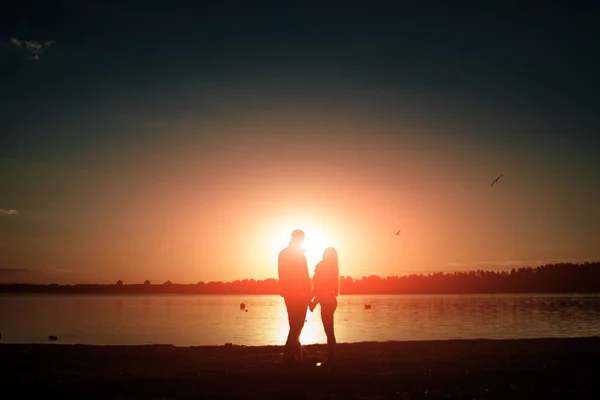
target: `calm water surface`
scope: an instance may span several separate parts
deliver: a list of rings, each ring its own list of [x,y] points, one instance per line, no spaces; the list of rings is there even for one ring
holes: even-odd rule
[[[160,343],[184,346],[197,345],[221,345],[227,342],[249,345],[279,345],[285,342],[288,328],[285,308],[280,296],[160,295],[149,296],[35,295],[0,295],[0,330],[3,342],[46,342],[48,335],[57,335],[61,343],[104,344],[145,344]],[[571,295],[505,294],[501,295],[354,295],[340,296],[336,319],[336,335],[339,342],[403,340],[435,340],[439,339],[569,337],[600,335],[600,295]],[[314,313],[309,312],[302,336],[303,343],[325,343],[318,306]],[[240,302],[246,303],[248,312],[240,311]],[[371,305],[371,309],[365,310],[365,304]]]

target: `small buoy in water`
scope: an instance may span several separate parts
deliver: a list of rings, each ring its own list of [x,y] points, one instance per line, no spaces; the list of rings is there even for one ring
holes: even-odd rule
[[[240,303],[240,310],[245,310],[246,308],[246,304],[244,303]]]
[[[51,335],[47,338],[49,339],[47,340],[54,341],[58,340],[58,337],[53,335]]]
[[[371,309],[371,305],[367,304],[363,307],[366,309]]]

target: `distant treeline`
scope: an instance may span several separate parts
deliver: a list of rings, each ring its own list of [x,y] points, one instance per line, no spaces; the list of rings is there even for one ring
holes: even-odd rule
[[[565,263],[515,269],[508,271],[492,271],[476,270],[465,272],[418,274],[399,276],[392,276],[384,278],[374,275],[357,279],[346,277],[340,277],[340,294],[455,294],[510,293],[554,293],[577,292],[600,293],[600,262],[579,264]],[[195,284],[176,284],[169,281],[162,284],[152,284],[148,281],[142,284],[124,284],[121,280],[112,285],[83,284],[68,285],[0,284],[0,293],[57,293],[120,294],[278,294],[278,281],[274,279],[259,280],[248,279],[229,282],[199,282]]]

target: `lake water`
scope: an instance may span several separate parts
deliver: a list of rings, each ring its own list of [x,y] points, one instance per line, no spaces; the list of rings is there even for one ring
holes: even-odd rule
[[[194,295],[113,296],[81,295],[0,295],[0,330],[3,342],[47,342],[48,335],[57,335],[60,343],[103,344],[173,344],[181,346],[200,345],[222,345],[227,342],[248,345],[282,345],[285,341],[288,329],[286,311],[280,296]],[[339,342],[489,338],[493,339],[549,337],[575,337],[600,335],[600,295],[587,295],[504,294],[496,295],[341,295],[335,318],[336,335]],[[326,342],[320,319],[320,306],[312,313],[308,313],[302,340],[305,344]],[[242,302],[246,304],[247,312],[239,310]],[[371,305],[371,309],[364,309],[366,304]]]

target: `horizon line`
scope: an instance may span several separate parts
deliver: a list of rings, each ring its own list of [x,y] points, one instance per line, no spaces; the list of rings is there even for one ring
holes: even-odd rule
[[[417,271],[404,274],[382,276],[375,274],[367,275],[363,275],[359,277],[348,275],[339,275],[340,280],[344,279],[361,280],[367,278],[375,277],[381,279],[396,278],[414,276],[419,276],[426,277],[435,274],[449,275],[460,274],[467,274],[471,272],[480,272],[496,274],[501,274],[514,270],[516,271],[530,269],[536,269],[551,266],[575,266],[600,265],[600,260],[596,261],[574,262],[560,262],[541,264],[534,266],[521,266],[517,268],[514,266],[510,268],[489,270],[481,269],[455,270]],[[265,282],[278,281],[277,278],[272,277],[262,279],[246,278],[229,281],[217,281],[213,280],[207,281],[201,281],[186,283],[176,283],[169,280],[161,283],[153,283],[148,280],[137,283],[125,283],[120,279],[115,283],[72,283],[68,284],[50,283],[36,283],[14,282],[0,282],[2,286],[10,285],[47,286],[152,286],[175,285],[186,285],[186,286],[212,283],[219,284],[227,284],[242,283],[246,281]]]

